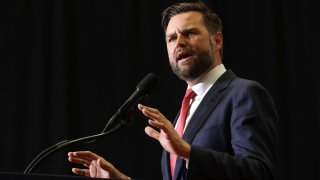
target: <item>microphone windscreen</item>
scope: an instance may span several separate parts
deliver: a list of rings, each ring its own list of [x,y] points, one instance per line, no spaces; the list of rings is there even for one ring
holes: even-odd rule
[[[153,73],[149,73],[144,79],[140,81],[140,82],[137,86],[136,88],[140,91],[144,92],[145,94],[149,94],[154,88],[158,83],[159,82],[159,78],[154,74]]]

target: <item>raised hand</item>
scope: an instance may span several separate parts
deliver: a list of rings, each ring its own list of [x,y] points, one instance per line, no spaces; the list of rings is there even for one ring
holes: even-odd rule
[[[138,104],[138,108],[146,117],[150,118],[148,122],[150,126],[147,126],[145,129],[146,134],[155,139],[159,141],[163,148],[170,153],[179,156],[188,161],[189,159],[190,152],[191,148],[191,146],[178,135],[173,126],[171,122],[157,109],[152,108],[144,105]],[[153,127],[154,127],[160,130],[160,131],[155,130]]]
[[[98,178],[111,178],[124,179],[128,179],[130,178],[118,170],[110,163],[103,158],[89,151],[78,151],[76,152],[69,152],[68,155],[68,160],[73,163],[79,164],[84,166],[87,167],[83,169],[77,168],[72,168],[73,173],[89,177]]]

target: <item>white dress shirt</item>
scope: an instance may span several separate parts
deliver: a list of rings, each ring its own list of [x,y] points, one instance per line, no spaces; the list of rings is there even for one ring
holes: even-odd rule
[[[208,72],[197,84],[192,87],[191,87],[196,94],[197,94],[191,102],[190,101],[191,105],[186,119],[184,130],[185,130],[193,115],[204,97],[208,91],[216,81],[226,70],[223,64],[220,64]],[[190,88],[189,85],[188,88]],[[175,123],[178,124],[178,123],[179,122]]]

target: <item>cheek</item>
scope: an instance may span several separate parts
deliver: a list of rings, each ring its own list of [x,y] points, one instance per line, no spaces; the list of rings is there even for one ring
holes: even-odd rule
[[[190,42],[190,46],[194,49],[192,50],[196,50],[196,51],[205,49],[210,48],[210,41],[209,39],[197,38]]]
[[[173,49],[169,47],[167,47],[167,50],[168,56],[170,60],[170,62],[173,57],[174,56]]]
[[[175,59],[173,58],[174,57],[169,55],[168,58],[169,56],[169,64],[173,64],[175,61]]]

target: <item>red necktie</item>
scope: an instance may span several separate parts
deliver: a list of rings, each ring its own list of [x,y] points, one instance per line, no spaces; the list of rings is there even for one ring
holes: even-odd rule
[[[182,102],[182,104],[179,119],[176,126],[176,130],[180,137],[182,137],[185,125],[186,117],[187,117],[190,106],[190,102],[196,95],[196,93],[190,88],[189,88],[186,93]],[[170,164],[172,179],[173,179],[176,162],[177,155],[170,154]]]

